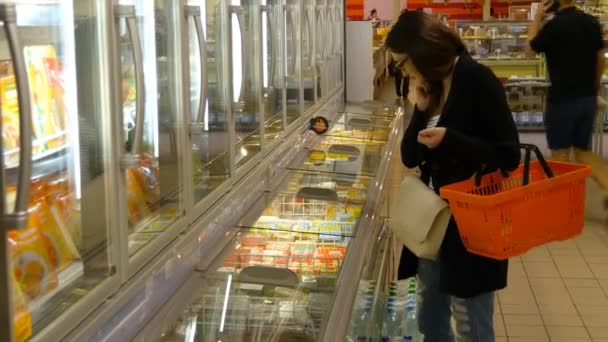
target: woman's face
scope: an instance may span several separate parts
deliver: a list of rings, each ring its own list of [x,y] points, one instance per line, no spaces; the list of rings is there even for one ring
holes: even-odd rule
[[[404,75],[410,78],[410,81],[416,81],[421,83],[425,82],[424,78],[411,61],[411,59],[405,54],[392,53],[393,58],[396,62],[396,66],[401,70]]]

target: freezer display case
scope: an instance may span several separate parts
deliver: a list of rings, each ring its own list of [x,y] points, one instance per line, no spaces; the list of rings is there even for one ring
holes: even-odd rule
[[[112,183],[109,160],[108,128],[111,124],[111,103],[104,98],[109,80],[104,75],[102,47],[96,38],[100,32],[99,13],[93,1],[65,1],[0,2],[0,10],[3,32],[0,36],[0,88],[1,108],[0,129],[2,136],[0,143],[0,305],[0,341],[23,341],[43,330],[72,305],[84,305],[91,300],[90,293],[108,293],[117,289],[113,258],[108,236],[113,232],[110,227],[117,223],[112,217],[110,187]]]
[[[492,69],[498,77],[505,78],[513,76],[524,77],[528,76],[535,77],[545,77],[544,63],[540,55],[532,58],[528,55],[526,47],[530,22],[526,21],[456,21],[455,28],[463,40],[471,56]]]
[[[384,241],[383,221],[380,217],[381,201],[374,199],[378,193],[382,193],[386,163],[390,163],[389,153],[398,139],[388,137],[378,140],[324,136],[320,142],[304,152],[308,156],[305,164],[315,162],[316,154],[338,138],[342,144],[377,149],[385,162],[377,162],[364,171],[355,170],[342,173],[304,167],[295,167],[290,170],[284,182],[274,190],[264,195],[265,210],[247,215],[252,218],[250,223],[245,223],[233,228],[234,241],[207,271],[194,274],[179,292],[184,293],[183,306],[168,302],[167,307],[180,307],[171,318],[161,310],[158,315],[164,317],[164,326],[160,330],[155,320],[141,333],[140,338],[153,338],[157,332],[163,341],[209,341],[224,340],[261,341],[278,340],[327,341],[344,340],[350,320],[346,316],[341,332],[332,331],[340,328],[330,322],[330,316],[345,313],[343,305],[354,305],[355,293],[344,304],[338,293],[351,286],[343,278],[359,280],[361,273],[365,277],[384,276],[384,271],[375,270],[377,257],[371,258],[371,254],[385,253],[384,248],[366,248],[375,238]],[[355,271],[351,267],[356,263],[354,254],[365,253],[365,265]],[[393,118],[389,125],[378,125],[395,131],[402,123],[399,116]],[[341,126],[346,114],[336,121],[336,128]],[[365,159],[365,155],[349,156],[345,158]],[[368,131],[373,132],[378,128],[370,125]]]
[[[53,341],[91,328],[82,322],[94,316],[109,320],[110,313],[131,305],[130,289],[149,284],[152,263],[164,259],[183,234],[203,231],[202,222],[218,212],[219,199],[240,199],[229,190],[260,167],[298,128],[303,128],[315,109],[342,99],[337,85],[321,95],[317,90],[319,77],[328,78],[327,70],[317,71],[315,4],[295,0],[0,0],[0,132],[0,306],[9,309],[0,311],[0,341],[35,339]],[[164,290],[144,292],[157,300],[168,293]],[[115,309],[107,309],[107,298],[121,298]]]

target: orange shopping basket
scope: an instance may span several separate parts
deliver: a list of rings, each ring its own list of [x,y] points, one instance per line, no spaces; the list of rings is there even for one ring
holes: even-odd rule
[[[500,171],[441,187],[441,197],[449,201],[450,208],[457,223],[462,240],[468,251],[478,255],[501,260],[522,254],[534,247],[553,241],[569,239],[581,233],[584,225],[584,217],[586,178],[592,173],[589,166],[557,162],[546,162],[537,146],[522,143],[521,148],[525,150],[524,163],[507,177]],[[532,150],[538,156],[536,161],[530,161]]]

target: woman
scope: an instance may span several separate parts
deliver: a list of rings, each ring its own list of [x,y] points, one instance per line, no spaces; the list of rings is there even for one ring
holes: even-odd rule
[[[422,181],[429,183],[438,194],[440,187],[471,178],[477,171],[514,170],[519,164],[518,134],[501,84],[490,70],[468,56],[461,40],[452,30],[423,12],[404,12],[387,37],[387,44],[401,68],[410,78],[409,100],[414,106],[414,113],[401,145],[402,161],[407,168],[420,168]],[[400,279],[417,274],[419,282],[419,328],[427,342],[450,342],[455,341],[494,342],[493,315],[494,291],[506,287],[508,262],[490,259],[469,253],[463,245],[456,223],[451,219],[437,261],[418,259],[406,250],[402,255],[399,273]],[[452,311],[459,338],[454,337],[451,325]]]

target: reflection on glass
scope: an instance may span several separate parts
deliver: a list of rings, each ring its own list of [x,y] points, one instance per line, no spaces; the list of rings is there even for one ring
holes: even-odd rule
[[[225,55],[222,51],[221,42],[224,38],[217,15],[219,10],[217,1],[206,1],[206,7],[199,1],[190,1],[188,26],[191,91],[190,90],[193,128],[191,131],[193,167],[194,199],[197,203],[204,198],[228,179],[229,175],[229,142],[226,110],[222,87],[225,86],[221,64]]]
[[[254,42],[258,39],[254,35],[252,12],[253,6],[250,1],[239,2],[234,0],[231,9],[231,38],[232,72],[233,80],[232,84],[233,96],[232,102],[235,120],[236,137],[237,141],[234,153],[235,165],[240,166],[257,154],[261,149],[260,121],[259,116],[260,111],[259,100],[257,96],[260,84],[256,81],[255,68],[257,59]]]
[[[297,120],[301,114],[300,101],[301,90],[300,85],[301,76],[300,59],[298,46],[300,37],[299,31],[300,25],[299,26],[297,1],[293,0],[288,0],[283,13],[284,17],[284,24],[283,33],[285,37],[284,41],[285,45],[285,61],[284,65],[285,69],[287,98],[287,106],[286,111],[287,123],[290,124]]]
[[[118,29],[121,49],[121,60],[123,80],[123,113],[125,132],[125,145],[127,157],[123,162],[127,168],[125,172],[128,211],[129,233],[129,255],[133,255],[148,243],[160,235],[183,213],[181,188],[179,179],[181,165],[178,150],[176,126],[177,115],[174,91],[176,74],[172,64],[175,60],[173,42],[170,38],[172,33],[172,25],[169,6],[162,1],[152,1],[138,0],[136,6],[123,6],[120,13]]]
[[[325,34],[321,34],[321,32],[326,32],[326,28],[325,24],[327,15],[324,0],[316,0],[315,14],[316,13],[314,20],[318,33],[315,38],[315,55],[316,53],[315,64],[316,72],[318,76],[317,83],[317,97],[320,98],[327,93],[326,85],[327,83],[325,70],[326,52],[327,51],[326,46],[327,39]]]
[[[24,229],[9,231],[8,243],[13,270],[10,279],[0,279],[11,284],[13,293],[14,334],[17,340],[25,340],[38,333],[113,273],[109,265],[108,240],[107,178],[104,161],[105,148],[103,137],[109,133],[104,130],[108,122],[107,103],[102,103],[100,80],[100,48],[97,36],[100,26],[94,1],[81,1],[76,14],[72,1],[17,6],[18,35],[22,45],[31,101],[33,130],[32,139],[33,164],[28,223]],[[8,39],[3,30],[0,36],[0,96],[2,104],[2,148],[6,186],[5,197],[8,209],[14,207],[19,161],[19,112],[14,65],[8,49]]]
[[[272,0],[265,3],[262,8],[261,19],[262,23],[262,53],[263,75],[262,79],[263,83],[263,101],[265,116],[265,141],[269,142],[277,138],[284,129],[283,116],[284,109],[283,107],[284,83],[283,70],[280,66],[282,60],[280,52],[280,33],[279,28],[281,8],[280,4],[280,0]]]

